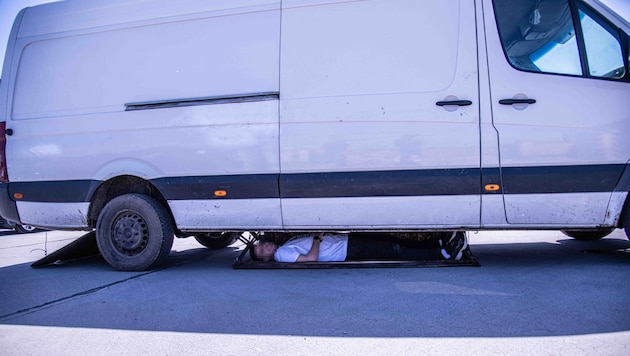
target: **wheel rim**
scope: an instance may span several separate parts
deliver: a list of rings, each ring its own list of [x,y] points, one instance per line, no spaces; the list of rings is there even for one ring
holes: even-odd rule
[[[36,227],[29,225],[22,225],[22,227],[25,231],[30,232],[34,231],[35,229],[36,231]]]
[[[137,255],[142,252],[146,248],[149,238],[149,233],[147,225],[142,216],[133,212],[125,212],[118,215],[114,222],[112,232],[112,241],[115,247],[119,252],[128,256],[132,256]]]

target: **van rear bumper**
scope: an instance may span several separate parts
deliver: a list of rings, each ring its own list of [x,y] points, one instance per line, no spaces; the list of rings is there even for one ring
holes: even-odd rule
[[[19,216],[16,203],[10,196],[9,191],[9,183],[0,183],[0,215],[8,221],[19,222]]]

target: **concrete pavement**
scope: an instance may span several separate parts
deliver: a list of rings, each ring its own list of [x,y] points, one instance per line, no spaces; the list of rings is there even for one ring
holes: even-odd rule
[[[32,270],[29,263],[43,256],[43,250],[53,251],[82,234],[74,232],[45,232],[27,235],[15,235],[8,231],[0,233],[0,347],[6,355],[131,354],[171,355],[302,354],[388,354],[518,354],[625,355],[630,349],[630,286],[627,281],[630,270],[630,253],[622,251],[630,246],[622,230],[596,242],[575,241],[557,232],[516,231],[470,233],[471,248],[482,267],[303,270],[233,270],[230,265],[242,247],[237,245],[220,251],[209,251],[190,239],[177,239],[165,267],[150,272],[132,273],[114,271],[98,257]]]

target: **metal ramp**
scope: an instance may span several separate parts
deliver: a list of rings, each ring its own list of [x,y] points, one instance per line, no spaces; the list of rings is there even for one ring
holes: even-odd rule
[[[88,257],[95,256],[100,254],[96,240],[96,236],[94,230],[80,237],[69,244],[32,263],[30,267],[36,268],[67,261]]]

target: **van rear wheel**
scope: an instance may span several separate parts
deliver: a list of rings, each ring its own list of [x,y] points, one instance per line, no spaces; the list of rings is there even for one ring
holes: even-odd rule
[[[577,240],[588,241],[597,240],[602,238],[608,235],[614,231],[614,228],[604,228],[606,229],[586,230],[562,230],[561,232],[567,236],[571,237]]]
[[[105,205],[97,220],[96,237],[99,249],[105,260],[113,267],[122,271],[141,271],[154,268],[165,260],[172,248],[174,233],[173,223],[166,208],[152,197],[139,194],[126,194],[113,199]]]

